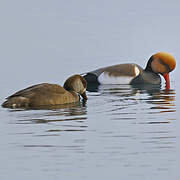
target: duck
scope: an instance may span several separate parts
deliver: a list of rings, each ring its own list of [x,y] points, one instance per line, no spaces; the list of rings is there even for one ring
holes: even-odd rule
[[[111,66],[100,68],[83,74],[83,76],[86,80],[89,87],[90,85],[109,84],[132,84],[130,85],[149,84],[157,85],[161,84],[161,80],[160,76],[161,74],[164,78],[166,82],[166,88],[169,89],[170,87],[169,73],[175,69],[176,65],[176,61],[174,57],[170,53],[164,52],[158,52],[150,57],[144,70],[140,65],[138,65],[133,63],[119,64]]]
[[[6,100],[2,105],[2,107],[7,108],[28,108],[46,106],[62,105],[65,104],[78,102],[80,99],[80,95],[86,102],[87,98],[86,94],[87,82],[81,75],[77,74],[68,78],[65,82],[63,86],[63,87],[57,84],[55,84],[43,83],[31,86],[17,92],[6,98]]]

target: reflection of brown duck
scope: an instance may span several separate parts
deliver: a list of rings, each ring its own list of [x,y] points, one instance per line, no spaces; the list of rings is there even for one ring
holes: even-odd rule
[[[154,54],[149,60],[145,69],[141,68],[139,65],[135,64],[120,64],[103,68],[98,69],[87,73],[84,77],[89,85],[102,84],[154,84],[160,84],[161,80],[159,74],[160,74],[165,78],[166,82],[166,87],[168,88],[170,87],[169,76],[169,72],[170,72],[175,69],[176,63],[175,58],[171,55],[168,53],[163,52],[159,52],[159,53]]]
[[[76,75],[69,77],[65,82],[63,87],[59,86],[61,85],[44,83],[32,86],[17,92],[14,94],[8,97],[6,101],[2,104],[3,107],[12,108],[24,108],[42,106],[48,106],[64,104],[78,102],[79,98],[78,93],[82,96],[84,100],[87,100],[86,91],[87,84],[85,79],[81,76],[79,75]]]

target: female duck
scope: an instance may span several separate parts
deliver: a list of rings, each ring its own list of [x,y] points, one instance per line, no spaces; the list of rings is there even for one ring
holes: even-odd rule
[[[167,88],[170,88],[169,73],[175,69],[176,63],[175,59],[171,54],[164,52],[160,52],[151,56],[149,60],[145,69],[141,68],[139,65],[135,64],[120,64],[103,68],[98,69],[87,73],[84,77],[89,85],[98,84],[146,84],[144,83],[153,84],[159,84],[161,83],[161,79],[159,75],[160,73],[165,79]]]
[[[87,101],[86,91],[87,85],[86,81],[82,76],[78,75],[76,75],[69,77],[65,82],[63,88],[59,85],[55,84],[44,83],[32,86],[25,89],[21,90],[10,96],[7,99],[2,105],[3,107],[10,108],[25,108],[32,107],[47,106],[60,105],[70,103],[78,102],[80,98],[79,97],[79,93],[85,101],[86,99]]]

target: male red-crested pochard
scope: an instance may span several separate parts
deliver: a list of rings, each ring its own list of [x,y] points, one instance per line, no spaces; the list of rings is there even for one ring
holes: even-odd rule
[[[175,58],[170,54],[166,52],[158,52],[150,57],[150,58],[145,69],[136,64],[120,64],[106,67],[102,68],[89,72],[84,75],[84,77],[89,85],[98,84],[150,84],[159,84],[161,83],[161,79],[159,75],[160,74],[163,76],[166,82],[166,88],[168,89],[170,88],[169,73],[175,69],[176,63]]]
[[[78,102],[80,99],[79,95],[81,95],[84,100],[87,100],[86,92],[87,84],[86,80],[81,76],[79,75],[73,75],[66,80],[63,87],[59,85],[55,84],[44,83],[35,85],[19,91],[12,95],[8,97],[6,101],[2,104],[3,107],[10,108],[27,108],[45,106],[61,105],[64,104]]]

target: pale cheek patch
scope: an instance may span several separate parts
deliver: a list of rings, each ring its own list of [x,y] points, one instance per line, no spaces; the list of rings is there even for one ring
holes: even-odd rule
[[[99,83],[102,84],[129,84],[134,77],[130,76],[109,76],[108,73],[104,73],[104,71],[98,78]]]

